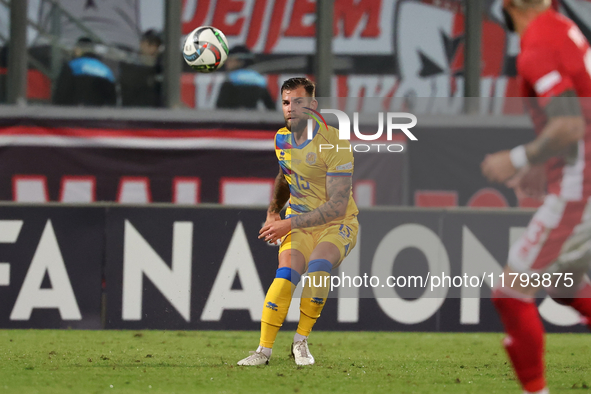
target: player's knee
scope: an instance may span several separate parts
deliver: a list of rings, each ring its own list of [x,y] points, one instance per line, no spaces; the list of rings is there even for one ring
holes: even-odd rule
[[[495,306],[498,310],[500,301],[502,298],[502,296],[499,290],[497,289],[492,289],[491,300],[494,306]]]
[[[326,272],[330,274],[330,273],[332,269],[332,265],[328,260],[324,259],[316,259],[309,262],[308,271],[309,273],[318,272]]]
[[[332,242],[324,241],[319,243],[310,257],[311,259],[310,264],[316,260],[323,260],[328,261],[331,265],[331,267],[338,264],[344,256],[342,254],[341,250]]]
[[[296,250],[286,250],[279,254],[279,259],[278,269],[284,268],[288,268],[292,269],[301,275],[305,270],[305,260],[304,255],[300,252]]]
[[[287,267],[281,267],[277,269],[276,274],[276,278],[289,280],[293,285],[297,286],[300,281],[301,277],[301,275],[295,270],[291,268]]]
[[[572,304],[573,300],[573,299],[570,295],[565,292],[555,288],[551,287],[546,289],[546,291],[551,298],[556,302],[561,305],[563,305],[568,306]]]
[[[492,289],[491,300],[492,302],[497,311],[502,312],[507,304],[507,300],[512,297],[500,288],[494,288]]]

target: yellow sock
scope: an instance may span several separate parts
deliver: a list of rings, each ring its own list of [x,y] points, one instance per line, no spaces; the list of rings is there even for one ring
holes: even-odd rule
[[[308,278],[305,282],[300,305],[300,319],[296,333],[308,337],[312,329],[322,311],[329,293],[330,285],[330,271],[333,267],[328,260],[320,259],[309,262]]]
[[[264,304],[261,322],[261,329],[260,346],[272,348],[276,338],[277,334],[285,319],[290,305],[293,293],[300,279],[300,274],[288,267],[284,267],[277,270],[276,277],[267,292]]]

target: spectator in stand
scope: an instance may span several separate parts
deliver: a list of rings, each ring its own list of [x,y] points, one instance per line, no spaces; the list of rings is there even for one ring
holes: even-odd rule
[[[232,48],[225,63],[225,68],[228,73],[226,81],[222,84],[216,106],[221,109],[257,109],[260,102],[267,110],[275,110],[276,106],[267,88],[267,83],[265,79],[261,74],[254,70],[249,68],[255,63],[255,56],[246,46],[240,45]]]
[[[162,76],[163,69],[162,64],[162,47],[163,41],[160,33],[155,30],[151,29],[143,33],[140,41],[139,54],[139,63],[128,63],[122,62],[119,67],[121,91],[122,106],[127,107],[160,107],[162,102],[161,98],[162,84],[163,77]]]
[[[150,66],[155,66],[160,67],[160,57],[162,44],[162,39],[160,33],[153,29],[150,29],[143,33],[140,43],[140,53],[144,64]]]
[[[53,103],[59,105],[82,106],[115,106],[117,102],[116,83],[112,70],[106,64],[102,62],[99,56],[94,53],[94,43],[90,38],[82,37],[77,42],[73,52],[73,59],[67,63],[63,65],[57,80],[53,95]]]

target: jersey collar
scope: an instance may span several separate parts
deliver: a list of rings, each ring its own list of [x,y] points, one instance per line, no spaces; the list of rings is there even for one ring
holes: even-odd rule
[[[297,145],[297,141],[296,143],[295,138],[292,133],[292,148],[298,149],[302,149],[308,145],[313,139],[316,135],[319,130],[320,126],[317,122],[316,125],[313,131],[313,138],[311,139],[306,139],[301,145]]]

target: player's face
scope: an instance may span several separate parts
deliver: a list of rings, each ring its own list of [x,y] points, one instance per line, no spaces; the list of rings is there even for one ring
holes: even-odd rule
[[[285,122],[287,129],[293,132],[302,130],[306,127],[309,116],[305,113],[308,112],[304,107],[308,107],[312,106],[313,98],[307,96],[306,92],[304,87],[299,87],[292,90],[284,90],[282,94],[282,106]]]

